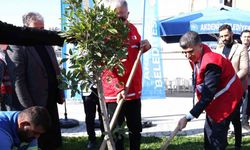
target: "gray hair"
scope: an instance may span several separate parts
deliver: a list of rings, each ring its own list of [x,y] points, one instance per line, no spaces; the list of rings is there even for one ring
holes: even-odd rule
[[[116,0],[111,3],[111,8],[115,9],[116,8],[120,7],[124,7],[128,8],[128,4],[126,0]]]
[[[40,14],[36,12],[30,12],[26,14],[25,13],[22,17],[24,27],[25,26],[29,26],[29,25],[31,22],[40,21],[44,22],[44,20],[41,14]]]
[[[191,46],[194,46],[201,43],[201,39],[198,33],[193,31],[189,31],[185,33],[181,38],[179,42],[181,48],[185,49]]]

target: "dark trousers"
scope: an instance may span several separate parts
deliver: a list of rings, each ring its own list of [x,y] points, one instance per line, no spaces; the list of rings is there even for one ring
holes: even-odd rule
[[[241,147],[242,137],[242,128],[240,118],[240,107],[242,103],[241,101],[238,106],[236,108],[232,115],[232,117],[231,121],[233,125],[234,129],[235,137],[235,146],[236,148],[240,148]]]
[[[219,123],[214,122],[207,114],[204,128],[204,149],[207,150],[225,150],[227,145],[228,145],[227,138],[230,121],[233,119],[238,112],[237,107],[234,112],[228,117],[221,122]],[[240,107],[240,106],[241,105],[237,106]]]
[[[16,110],[11,106],[13,106],[12,101],[13,98],[12,97],[13,94],[3,94],[1,95],[0,96],[0,111],[11,111]]]
[[[54,101],[58,98],[56,98],[55,93],[49,93],[49,97],[48,102],[46,108],[48,111],[51,117],[51,126],[48,131],[47,131],[38,138],[38,146],[43,150],[55,150],[61,147],[62,145],[62,140],[60,126],[58,110],[56,101]]]
[[[140,148],[140,144],[142,128],[141,119],[141,100],[139,99],[135,99],[133,100],[129,100],[124,102],[123,106],[117,120],[117,125],[116,125],[118,128],[121,127],[125,120],[126,119],[127,126],[129,130],[129,134],[130,150],[139,150]],[[120,134],[118,132],[114,138],[116,147],[116,150],[124,150],[124,145],[123,141],[124,137]],[[111,119],[117,106],[117,103],[115,102],[113,103],[107,103],[107,108]]]
[[[100,124],[100,128],[103,134],[104,130],[103,123],[102,119],[100,106],[99,104],[99,100],[96,88],[91,88],[92,91],[90,95],[88,96],[82,96],[83,100],[85,115],[86,116],[85,119],[86,127],[88,136],[88,140],[90,141],[94,141],[96,140],[95,127],[95,123],[96,109],[98,112]]]
[[[246,113],[248,116],[249,118],[250,114],[250,86],[248,86],[248,92],[246,100],[247,98],[247,104]]]
[[[242,122],[244,125],[244,123],[248,124],[248,120],[250,115],[250,86],[248,86],[248,93],[246,98],[245,96],[242,106]]]

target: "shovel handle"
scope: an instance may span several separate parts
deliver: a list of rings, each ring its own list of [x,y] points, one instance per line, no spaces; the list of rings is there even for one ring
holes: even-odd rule
[[[125,98],[127,94],[131,83],[135,73],[135,71],[140,61],[140,58],[143,52],[143,48],[141,48],[138,53],[137,56],[137,57],[132,68],[129,76],[125,86]],[[123,104],[125,101],[125,99],[120,99],[118,103],[116,109],[110,122],[110,130],[113,130],[114,127],[118,117],[121,109],[123,105]],[[99,149],[102,150],[104,150],[106,147],[107,140],[105,137]]]
[[[177,125],[175,129],[170,135],[168,139],[166,141],[161,148],[161,150],[167,150],[168,147],[173,138],[176,136],[179,130],[179,126]]]
[[[143,48],[141,48],[138,53],[137,56],[137,57],[132,68],[129,76],[125,86],[125,98],[127,94],[131,83],[135,73],[135,69],[136,70],[138,65],[140,61],[140,58],[143,52]]]

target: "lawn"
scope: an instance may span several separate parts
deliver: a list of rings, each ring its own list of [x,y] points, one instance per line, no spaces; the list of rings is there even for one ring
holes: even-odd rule
[[[189,137],[191,136],[178,136],[173,139],[168,149],[171,150],[202,150],[203,148],[203,137],[201,136]],[[63,146],[62,150],[84,150],[86,149],[87,141],[87,137],[64,137],[63,140]],[[142,137],[141,146],[141,150],[159,150],[163,142],[164,138],[154,137]],[[242,150],[249,150],[250,148],[250,136],[244,136],[243,139],[242,146],[243,144]],[[229,145],[227,149],[229,150],[233,150],[234,148],[233,149],[234,138],[230,137],[229,138]],[[98,145],[102,142],[98,138],[97,143],[98,144],[96,150],[98,150]],[[128,139],[126,139],[125,147],[128,147]]]

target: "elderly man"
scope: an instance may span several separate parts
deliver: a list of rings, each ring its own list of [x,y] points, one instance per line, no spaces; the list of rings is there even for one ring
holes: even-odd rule
[[[105,70],[102,75],[103,89],[109,115],[112,117],[117,106],[117,102],[122,98],[126,100],[123,105],[121,112],[118,118],[118,126],[121,126],[124,121],[124,116],[126,119],[126,121],[129,131],[130,149],[136,150],[140,150],[140,143],[142,127],[141,120],[141,101],[140,96],[141,98],[142,80],[142,69],[141,64],[139,64],[134,76],[128,93],[125,98],[124,91],[125,85],[127,81],[133,65],[137,57],[140,48],[143,48],[144,52],[145,52],[151,48],[151,46],[147,40],[140,41],[142,40],[135,26],[127,21],[129,15],[127,3],[125,0],[117,0],[114,5],[117,16],[120,19],[126,24],[127,24],[130,30],[128,34],[128,47],[127,51],[128,51],[127,59],[123,61],[123,64],[125,69],[125,73],[122,77],[117,74],[117,70],[114,69],[113,71]],[[115,139],[116,149],[119,150],[124,149],[123,144],[123,135],[118,135]],[[112,80],[108,80],[111,76]],[[122,82],[124,85],[119,84]],[[122,86],[115,86],[120,85]]]
[[[42,107],[35,106],[24,110],[20,112],[10,111],[8,111],[0,112],[0,148],[3,150],[31,150],[38,149],[37,144],[37,138],[49,128],[51,124],[51,120],[49,115],[46,109]]]
[[[38,144],[41,149],[46,150],[54,150],[59,148],[62,144],[58,112],[57,103],[62,104],[64,101],[64,97],[63,92],[58,87],[58,82],[57,77],[60,73],[59,67],[53,48],[50,46],[37,45],[32,47],[18,46],[10,46],[11,50],[7,51],[9,56],[15,65],[15,91],[19,101],[20,105],[20,109],[27,108],[33,106],[42,106],[47,108],[52,120],[52,124],[51,128],[38,139]],[[39,29],[44,29],[44,21],[42,16],[39,13],[31,12],[23,15],[23,20],[24,26]]]
[[[196,90],[196,93],[199,101],[195,105],[186,116],[180,119],[178,125],[179,129],[181,130],[186,127],[187,122],[194,118],[198,118],[201,113],[206,109],[206,118],[204,130],[204,149],[209,150],[215,149],[222,150],[226,149],[227,143],[227,135],[230,121],[235,112],[236,109],[240,103],[243,94],[243,90],[241,82],[234,70],[230,61],[222,56],[211,51],[209,47],[201,43],[201,40],[197,32],[189,31],[182,36],[180,40],[180,45],[182,48],[186,58],[189,60],[192,67],[195,73],[194,74]]]

